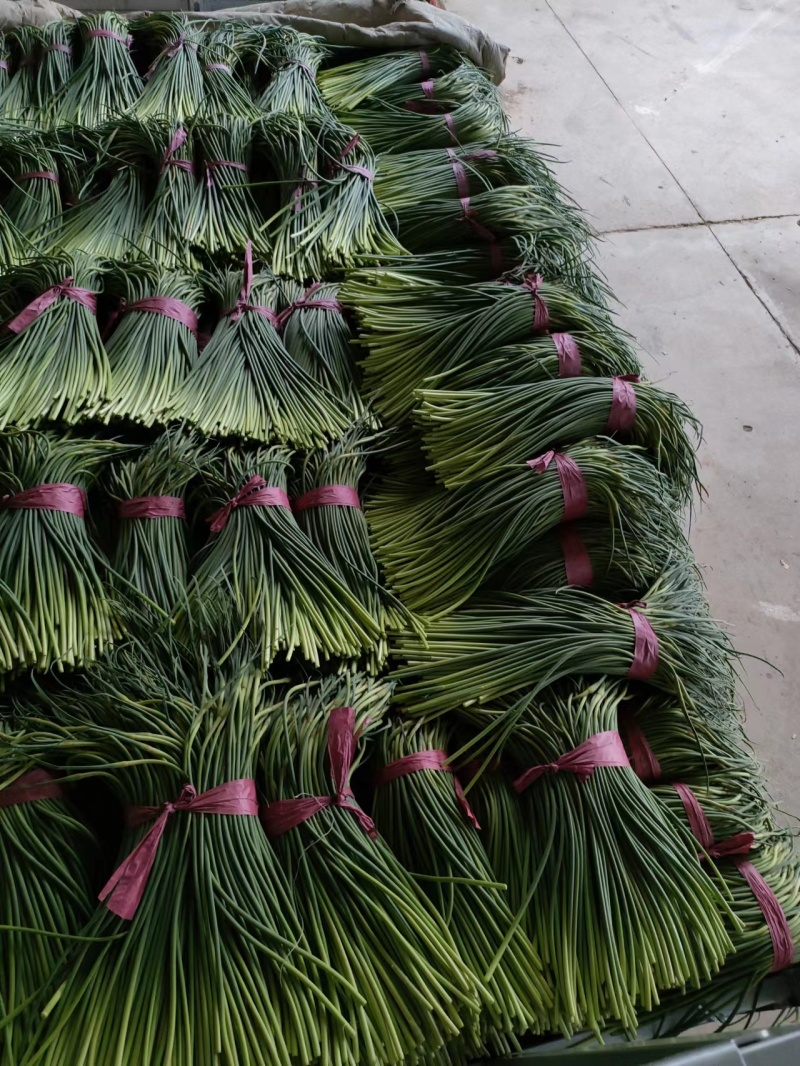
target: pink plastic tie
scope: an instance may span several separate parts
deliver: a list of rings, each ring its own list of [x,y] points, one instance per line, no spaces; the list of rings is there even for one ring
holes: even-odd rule
[[[587,588],[593,587],[594,579],[592,563],[586,546],[576,526],[571,523],[567,523],[558,527],[557,534],[564,559],[565,575],[569,585]]]
[[[331,710],[328,726],[328,750],[333,791],[333,795],[280,800],[263,805],[261,809],[262,822],[269,838],[276,839],[292,829],[307,821],[319,812],[330,807],[337,807],[347,810],[354,816],[365,833],[373,840],[378,836],[373,820],[358,806],[349,783],[349,776],[355,750],[355,710],[351,707],[342,707]]]
[[[615,731],[605,731],[593,735],[570,751],[562,755],[553,763],[534,766],[530,768],[514,781],[513,786],[516,792],[521,793],[540,777],[548,773],[557,774],[561,772],[569,773],[578,777],[579,781],[584,782],[600,767],[631,767],[620,734]]]
[[[20,174],[18,178],[19,181],[35,179],[41,179],[50,181],[57,184],[59,183],[59,177],[57,173],[53,171],[48,171],[43,170],[39,171],[31,171]]]
[[[636,718],[631,714],[627,714],[624,719],[624,731],[634,771],[643,782],[649,785],[658,783],[662,778],[662,770],[659,762]]]
[[[428,78],[431,72],[431,69],[429,57],[426,51],[419,50],[419,53],[423,77]]]
[[[184,501],[181,497],[169,496],[145,496],[121,501],[118,508],[118,516],[123,519],[156,518],[167,517],[184,519],[186,514]]]
[[[96,293],[90,290],[73,286],[73,278],[69,276],[37,297],[13,319],[7,323],[6,328],[17,335],[29,326],[60,298],[66,298],[78,303],[95,315],[96,311]]]
[[[235,169],[246,173],[247,169],[246,165],[240,162],[227,160],[217,160],[213,161],[206,161],[204,164],[206,175],[206,187],[210,190],[213,186],[213,178],[212,174],[215,169],[222,168],[226,168]]]
[[[70,45],[63,43],[54,43],[46,49],[47,52],[56,53],[60,53],[72,56],[72,49]]]
[[[123,36],[113,31],[99,28],[90,30],[88,35],[90,38],[103,39],[111,39],[124,44],[129,51],[132,44],[132,35]]]
[[[0,809],[45,799],[63,799],[64,795],[62,787],[56,779],[46,770],[37,768],[22,775],[9,785],[0,791]]]
[[[347,485],[324,485],[311,490],[293,501],[293,511],[298,512],[311,508],[323,506],[341,506],[360,509],[361,505],[357,490]]]
[[[454,144],[459,144],[458,140],[456,128],[453,116],[450,112],[443,114],[443,116],[445,123]]]
[[[252,285],[253,275],[252,243],[248,240],[246,248],[243,275],[243,285],[238,295],[236,305],[224,312],[223,317],[230,317],[232,322],[237,322],[244,312],[252,312],[257,313],[266,318],[277,331],[281,326],[280,317],[270,308],[249,303],[249,297]]]
[[[652,678],[658,669],[659,661],[659,649],[658,638],[646,616],[637,611],[635,603],[619,605],[629,612],[632,620],[634,632],[634,649],[632,662],[627,675],[629,679],[646,682]]]
[[[137,301],[125,304],[122,310],[123,314],[136,312],[160,314],[184,325],[196,338],[198,329],[198,316],[191,307],[176,298],[168,297],[153,296]]]
[[[278,330],[283,329],[295,311],[308,309],[313,310],[325,310],[343,314],[343,308],[340,302],[335,299],[315,298],[315,293],[322,287],[323,282],[319,281],[313,283],[299,298],[293,301],[283,310],[278,315]]]
[[[562,489],[563,505],[562,522],[570,522],[585,517],[588,510],[588,489],[582,473],[575,461],[565,454],[551,450],[533,460],[529,460],[526,464],[538,474],[545,472],[554,460]]]
[[[150,79],[154,74],[158,66],[163,59],[174,58],[184,48],[190,48],[197,52],[197,43],[188,41],[182,32],[177,39],[171,44],[166,47],[153,61],[144,76],[146,81]]]
[[[226,504],[207,519],[210,524],[210,531],[216,534],[224,529],[232,512],[241,507],[275,506],[291,509],[289,497],[283,489],[268,485],[261,475],[253,475]]]
[[[539,275],[530,275],[524,279],[522,285],[532,293],[534,301],[534,312],[532,330],[535,333],[546,331],[549,325],[550,318],[548,309],[542,297],[540,296],[539,291],[543,283],[543,278]]]
[[[457,801],[464,815],[476,830],[480,830],[480,826],[475,815],[470,806],[458,777],[448,762],[447,753],[439,748],[406,755],[388,764],[379,771],[375,780],[375,787],[381,787],[406,775],[423,770],[441,771],[452,775]]]
[[[341,152],[339,157],[338,164],[339,168],[359,175],[366,178],[371,183],[374,179],[374,172],[365,167],[358,165],[344,163],[346,157],[356,146],[360,140],[360,135],[356,133],[345,146]]]
[[[452,167],[455,179],[458,196],[462,202],[469,197],[469,181],[467,172],[461,160],[453,148],[447,147],[446,151]]]
[[[255,780],[251,779],[236,779],[199,794],[193,786],[185,783],[177,800],[165,803],[160,807],[135,807],[128,810],[128,824],[133,827],[153,822],[151,828],[117,869],[99,894],[98,899],[105,902],[108,909],[122,919],[132,920],[143,896],[167,822],[172,814],[179,812],[198,814],[258,816]]]
[[[229,75],[233,75],[233,70],[228,64],[222,63],[211,63],[205,66],[206,71],[218,70],[226,73]]]
[[[162,160],[162,172],[168,166],[173,166],[186,171],[194,175],[196,170],[191,160],[177,159],[173,158],[174,154],[186,142],[188,134],[185,129],[179,128],[175,132]]]
[[[69,513],[81,518],[85,517],[88,505],[86,492],[77,486],[67,483],[46,483],[3,497],[0,505],[12,510],[50,510]]]
[[[560,378],[579,377],[582,373],[580,351],[577,343],[570,333],[552,333],[551,336],[557,352]]]
[[[776,973],[792,965],[795,953],[791,927],[780,903],[770,886],[752,863],[744,858],[739,858],[734,860],[739,871],[747,882],[762,912],[771,937],[773,949],[773,964],[771,972]]]
[[[771,972],[777,972],[791,965],[794,958],[794,947],[791,930],[785,913],[775,894],[758,870],[745,856],[751,851],[755,840],[754,834],[747,832],[737,834],[720,842],[715,842],[709,821],[693,791],[682,782],[672,784],[681,799],[692,834],[707,854],[714,859],[731,858],[749,886],[759,906],[771,937],[773,949],[773,964]]]
[[[639,375],[632,374],[621,376],[617,376],[612,379],[612,395],[610,412],[606,426],[606,430],[609,434],[618,433],[627,433],[632,429],[636,416],[637,395],[631,383],[639,381]]]

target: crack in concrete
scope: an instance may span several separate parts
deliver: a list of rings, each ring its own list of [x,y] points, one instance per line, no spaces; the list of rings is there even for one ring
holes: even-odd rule
[[[654,224],[642,226],[620,228],[598,231],[598,236],[604,236],[625,233],[647,232],[655,230],[684,229],[748,223],[770,220],[777,220],[787,218],[800,218],[800,212],[790,212],[792,213],[770,214],[714,220],[699,219],[695,222]]]

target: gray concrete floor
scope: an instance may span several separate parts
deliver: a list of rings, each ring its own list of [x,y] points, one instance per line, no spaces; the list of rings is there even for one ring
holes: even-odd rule
[[[598,259],[621,303],[619,321],[638,338],[647,372],[692,404],[706,431],[700,454],[707,498],[693,516],[692,542],[706,578],[713,614],[728,625],[739,650],[757,657],[743,660],[748,733],[767,770],[774,799],[800,816],[800,268],[800,2],[756,0],[448,0],[446,6],[512,47],[502,92],[515,129],[550,145],[563,162],[557,173],[603,234]]]

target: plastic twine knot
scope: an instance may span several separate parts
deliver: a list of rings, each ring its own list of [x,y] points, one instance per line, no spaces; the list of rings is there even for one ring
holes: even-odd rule
[[[548,773],[557,774],[562,772],[574,774],[580,782],[584,782],[600,767],[631,767],[619,733],[615,731],[605,731],[591,736],[573,749],[565,753],[553,762],[531,767],[512,783],[516,792],[521,793],[542,776]]]
[[[229,501],[207,519],[210,524],[211,532],[218,533],[225,527],[233,511],[241,507],[276,506],[292,509],[288,496],[284,490],[274,486],[269,486],[261,475],[252,475]]]

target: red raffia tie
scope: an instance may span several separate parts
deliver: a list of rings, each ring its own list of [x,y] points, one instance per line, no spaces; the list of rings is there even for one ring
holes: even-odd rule
[[[360,175],[371,182],[374,180],[374,172],[365,167],[358,165],[345,163],[344,160],[349,153],[356,147],[360,140],[360,135],[356,133],[345,146],[340,154],[338,165],[341,169]]]
[[[124,314],[136,312],[160,314],[182,324],[196,337],[199,323],[198,317],[191,307],[179,300],[171,297],[154,296],[130,303],[123,302],[120,313]]]
[[[165,803],[160,807],[133,807],[128,810],[128,824],[133,827],[153,822],[152,826],[139,843],[117,869],[103,888],[98,897],[111,912],[126,920],[133,918],[140,903],[155,859],[158,847],[170,816],[178,811],[197,814],[234,815],[258,816],[258,808],[255,780],[251,779],[236,779],[199,794],[191,784],[185,783],[177,800]]]
[[[246,247],[243,275],[243,285],[239,293],[235,307],[224,312],[224,317],[230,317],[233,322],[237,322],[244,312],[252,312],[257,313],[268,319],[276,330],[280,330],[281,324],[279,316],[270,308],[263,306],[250,304],[249,298],[253,280],[253,269],[252,244],[249,240]]]
[[[50,510],[68,513],[84,518],[86,514],[88,505],[86,492],[77,486],[67,483],[45,483],[2,498],[1,505],[9,509],[22,510]]]
[[[213,185],[213,170],[220,168],[229,168],[238,170],[246,173],[247,169],[246,165],[241,162],[226,160],[205,161],[204,166],[206,174],[206,185],[207,189],[212,189]]]
[[[746,857],[751,850],[755,839],[750,831],[736,834],[720,842],[715,842],[712,829],[705,813],[693,791],[685,784],[679,782],[672,785],[681,800],[692,834],[710,858],[717,859],[731,858],[749,886],[759,906],[769,931],[773,948],[773,961],[772,972],[777,972],[791,965],[794,958],[794,947],[791,930],[786,915],[773,891],[758,870]]]
[[[339,807],[348,811],[354,816],[365,833],[373,840],[377,839],[377,832],[373,820],[358,806],[348,780],[355,749],[355,710],[351,707],[341,707],[331,710],[328,726],[328,750],[333,791],[333,795],[279,800],[262,806],[261,817],[267,836],[271,839],[275,839],[307,821],[320,811],[332,807]]]
[[[133,40],[131,35],[123,36],[113,31],[99,28],[90,30],[88,34],[89,38],[102,39],[111,39],[119,42],[125,44],[126,48],[130,50]]]
[[[380,787],[417,771],[427,770],[444,772],[452,775],[457,801],[465,817],[476,830],[480,830],[480,826],[474,813],[471,808],[458,777],[448,762],[447,752],[440,749],[431,749],[402,757],[384,766],[376,776],[375,786]]]
[[[357,490],[348,485],[325,485],[313,489],[294,500],[292,505],[295,512],[300,512],[310,508],[325,506],[340,506],[361,509],[360,499]]]
[[[123,519],[154,518],[168,517],[184,519],[186,514],[184,501],[181,497],[169,496],[144,496],[121,501],[118,508],[118,516]]]
[[[20,174],[18,178],[19,181],[37,179],[47,180],[57,184],[59,183],[59,177],[57,173],[53,171],[45,171],[31,171]]]
[[[582,473],[575,461],[565,454],[551,450],[534,459],[527,461],[526,465],[530,467],[538,474],[545,472],[554,460],[562,489],[563,503],[562,521],[566,523],[584,517],[588,510],[588,489]]]
[[[584,782],[600,767],[631,767],[619,733],[615,731],[605,731],[591,736],[575,748],[559,757],[555,762],[531,767],[512,783],[516,792],[520,793],[527,789],[531,784],[547,773],[569,773],[578,777],[579,781]]]
[[[580,352],[577,342],[569,333],[552,333],[551,338],[557,351],[560,378],[576,377],[581,376],[582,372]]]
[[[162,172],[168,166],[173,166],[186,171],[194,176],[195,170],[194,163],[190,160],[178,159],[173,158],[176,151],[183,146],[187,139],[187,131],[180,127],[176,131],[164,155],[162,162]]]
[[[591,588],[594,582],[593,568],[588,551],[579,531],[573,523],[567,523],[558,527],[557,534],[559,542],[563,555],[567,584],[585,588]]]
[[[634,649],[632,663],[627,675],[629,679],[646,682],[650,680],[657,671],[659,663],[659,644],[657,636],[646,616],[640,613],[636,608],[647,606],[641,601],[632,601],[626,604],[618,605],[628,611],[632,620],[634,632]]]
[[[543,299],[539,294],[539,290],[543,283],[543,278],[539,275],[530,275],[524,279],[522,285],[532,293],[534,301],[534,312],[532,330],[535,333],[546,331],[549,325],[550,318],[548,309]]]
[[[17,335],[29,326],[60,298],[66,298],[78,303],[92,313],[96,315],[96,293],[90,290],[73,286],[73,278],[69,276],[59,283],[47,290],[35,299],[14,318],[7,324],[6,328]]]
[[[241,507],[276,506],[290,509],[291,505],[287,494],[283,489],[268,485],[261,475],[253,475],[226,504],[207,519],[210,524],[210,529],[214,534],[221,532],[225,527],[232,512]]]
[[[635,422],[636,412],[637,396],[632,384],[639,381],[639,375],[635,374],[613,377],[612,382],[612,395],[610,413],[605,427],[607,433],[625,433],[631,430]]]
[[[64,794],[61,785],[48,771],[41,769],[35,769],[22,775],[4,789],[0,790],[0,809],[45,799],[64,799]]]

